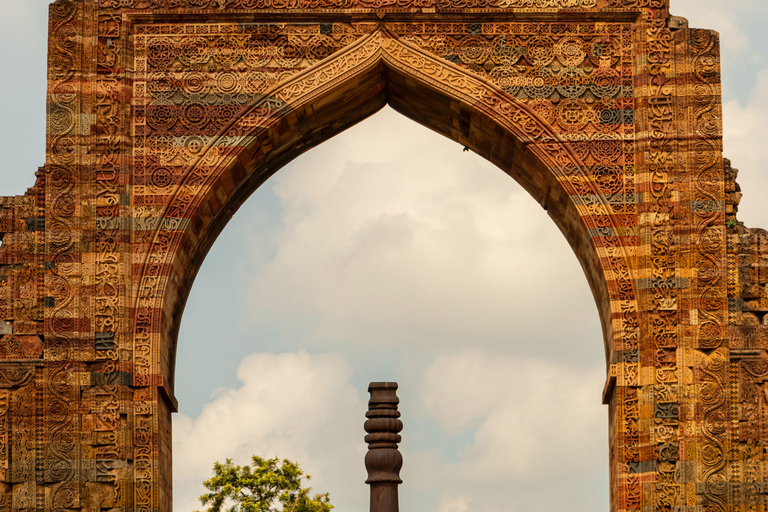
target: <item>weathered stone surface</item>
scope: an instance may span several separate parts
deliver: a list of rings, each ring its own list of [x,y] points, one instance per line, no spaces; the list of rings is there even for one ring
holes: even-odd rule
[[[47,157],[33,187],[23,196],[0,198],[0,468],[0,506],[5,510],[119,509],[146,512],[171,509],[170,416],[175,409],[172,376],[180,314],[196,271],[212,242],[242,201],[284,163],[387,105],[484,156],[522,184],[561,228],[583,266],[600,311],[606,348],[607,380],[603,397],[610,410],[611,511],[765,511],[768,492],[766,384],[768,377],[768,233],[743,227],[735,218],[740,194],[731,165],[723,161],[718,39],[713,31],[690,29],[683,18],[671,18],[664,0],[57,0],[50,11]]]

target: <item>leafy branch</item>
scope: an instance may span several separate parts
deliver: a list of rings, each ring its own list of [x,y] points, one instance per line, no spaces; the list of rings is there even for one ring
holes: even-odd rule
[[[310,475],[305,475],[298,464],[285,459],[280,462],[278,458],[266,459],[254,455],[250,465],[241,466],[233,464],[231,459],[227,459],[225,463],[216,462],[213,468],[214,476],[202,483],[209,492],[199,497],[200,502],[207,507],[204,512],[329,512],[332,508],[328,493],[310,495],[311,487],[302,488],[302,478],[311,479]]]

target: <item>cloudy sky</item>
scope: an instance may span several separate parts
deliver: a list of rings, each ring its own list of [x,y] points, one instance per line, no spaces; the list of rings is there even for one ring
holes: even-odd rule
[[[179,337],[176,390],[181,409],[174,424],[175,509],[191,512],[213,462],[230,457],[243,464],[252,453],[296,459],[313,477],[313,488],[330,494],[338,512],[366,509],[363,426],[368,381],[398,380],[404,421],[402,509],[441,512],[543,511],[588,512],[608,510],[607,411],[599,402],[605,374],[603,343],[596,309],[577,259],[544,211],[512,180],[490,164],[387,108],[289,164],[247,201],[214,245],[192,290]],[[761,199],[768,191],[768,129],[763,120],[768,118],[768,4],[763,0],[673,0],[673,14],[690,18],[692,26],[719,29],[723,38],[725,152],[741,170],[739,180],[745,192],[740,218],[751,226],[768,226],[768,206]],[[46,0],[0,0],[0,177],[0,195],[20,194],[34,182],[34,170],[44,162]]]

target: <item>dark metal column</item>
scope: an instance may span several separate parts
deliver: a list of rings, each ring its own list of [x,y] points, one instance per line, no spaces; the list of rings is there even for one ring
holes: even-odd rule
[[[398,385],[392,382],[384,383],[370,383],[368,390],[371,396],[369,403],[369,409],[365,416],[369,419],[365,422],[364,428],[368,434],[364,439],[369,446],[365,459],[365,463],[368,474],[367,484],[371,486],[370,512],[399,512],[398,495],[398,484],[402,483],[399,474],[403,461],[402,456],[398,450],[398,443],[402,440],[398,433],[403,429],[403,424],[399,419],[400,413],[397,409],[399,402],[396,392]]]

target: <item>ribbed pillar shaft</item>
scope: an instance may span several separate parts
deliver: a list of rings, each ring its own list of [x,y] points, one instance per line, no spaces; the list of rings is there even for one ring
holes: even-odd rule
[[[370,383],[368,390],[371,396],[369,403],[369,409],[366,415],[365,429],[368,434],[364,439],[369,446],[365,459],[365,463],[368,474],[367,484],[371,486],[370,512],[399,512],[398,495],[398,486],[402,481],[399,476],[403,461],[402,456],[398,450],[398,444],[401,440],[399,433],[403,427],[402,423],[399,419],[400,413],[397,409],[399,402],[396,392],[398,387],[397,383]]]

